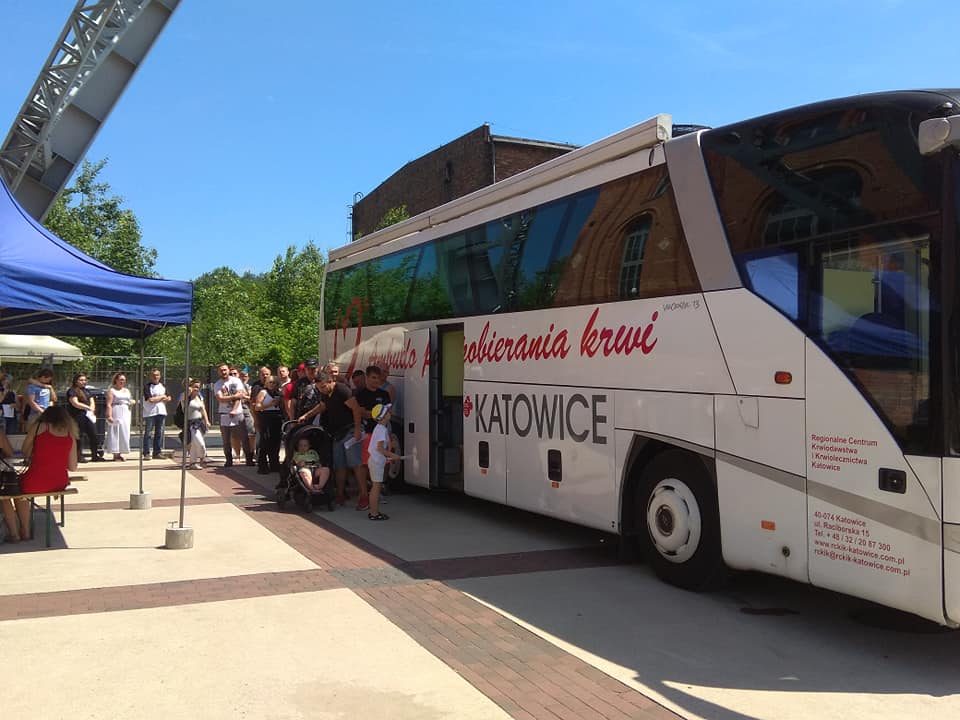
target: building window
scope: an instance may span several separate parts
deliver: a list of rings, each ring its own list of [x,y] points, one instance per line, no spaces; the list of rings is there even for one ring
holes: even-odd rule
[[[646,245],[652,223],[650,215],[645,215],[638,221],[632,224],[626,232],[620,273],[619,294],[619,299],[629,299],[639,296],[640,279]]]

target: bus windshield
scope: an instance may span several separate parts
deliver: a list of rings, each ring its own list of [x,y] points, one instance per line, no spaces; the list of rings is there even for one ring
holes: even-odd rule
[[[938,159],[921,157],[916,147],[916,122],[922,115],[914,105],[854,103],[813,110],[806,116],[771,117],[705,133],[703,145],[718,204],[744,285],[786,315],[843,368],[885,422],[906,453],[939,454],[941,442],[930,418],[932,344],[935,340],[939,305],[934,295],[941,230],[942,166]]]

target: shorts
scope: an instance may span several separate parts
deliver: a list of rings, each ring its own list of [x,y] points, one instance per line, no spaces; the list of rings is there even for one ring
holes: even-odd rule
[[[341,439],[333,441],[333,469],[353,468],[362,465],[362,442],[356,442],[349,448],[344,448],[344,440],[353,437],[352,433]]]
[[[243,416],[244,422],[247,434],[252,436],[256,434],[256,430],[254,420],[249,410],[245,406]]]
[[[371,482],[378,483],[383,483],[386,464],[377,462],[370,461],[367,465],[370,475]]]
[[[242,414],[238,414],[220,413],[220,428],[238,427],[241,426],[246,430],[246,426],[244,422],[244,418]]]

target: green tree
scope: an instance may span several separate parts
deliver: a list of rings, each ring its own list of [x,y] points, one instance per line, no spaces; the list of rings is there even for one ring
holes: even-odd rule
[[[375,226],[374,231],[380,230],[397,223],[407,220],[410,216],[406,204],[404,204],[387,210]]]
[[[407,206],[404,204],[387,210],[374,227],[374,232],[378,231],[394,224],[401,222],[410,218]],[[355,235],[354,240],[359,240],[363,235],[359,232]]]
[[[73,185],[65,190],[50,209],[45,221],[47,228],[78,249],[114,269],[128,274],[155,278],[156,250],[143,245],[139,223],[133,211],[123,207],[123,198],[112,193],[109,183],[97,179],[107,163],[107,158],[95,163],[84,161]]]
[[[276,257],[272,269],[265,274],[239,273],[222,266],[194,280],[194,313],[192,330],[191,363],[195,375],[205,366],[225,362],[240,364],[289,364],[317,354],[320,294],[325,262],[321,251],[311,242],[299,251],[294,245]],[[53,205],[45,223],[52,232],[87,254],[123,273],[154,277],[157,251],[143,245],[140,227],[134,214],[99,176],[107,161],[84,162],[74,182]],[[185,326],[166,328],[146,338],[145,355],[166,357],[169,364],[178,365],[184,363]],[[88,355],[138,355],[139,348],[136,340],[112,338],[67,338]]]
[[[325,264],[322,253],[311,240],[301,251],[290,245],[284,254],[276,257],[272,269],[264,276],[262,286],[263,300],[260,312],[264,334],[268,341],[263,360],[272,367],[282,363],[289,364],[317,354],[321,288]]]
[[[116,270],[127,274],[154,277],[157,254],[155,249],[144,246],[139,223],[133,211],[123,206],[123,198],[112,193],[109,183],[97,179],[108,161],[104,159],[96,163],[84,161],[72,186],[68,187],[54,203],[45,220],[46,227],[58,236],[83,252]],[[87,355],[126,355],[138,353],[137,342],[118,338],[67,338]]]
[[[242,364],[254,362],[264,354],[269,339],[264,337],[262,320],[258,313],[259,299],[257,288],[259,276],[248,274],[241,276],[230,268],[222,267],[202,275],[194,281],[194,309],[191,364],[199,366],[224,362]]]

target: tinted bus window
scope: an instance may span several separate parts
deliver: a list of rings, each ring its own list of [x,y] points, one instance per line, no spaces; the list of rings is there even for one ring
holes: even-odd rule
[[[831,110],[779,122],[773,117],[703,134],[703,144],[708,170],[734,257],[745,285],[784,314],[820,345],[857,385],[907,452],[932,452],[937,441],[930,424],[930,359],[938,306],[931,294],[931,256],[936,252],[941,198],[941,169],[935,161],[921,157],[916,146],[916,125],[922,117],[910,109],[889,105]]]
[[[411,248],[370,262],[365,265],[369,278],[368,310],[365,316],[365,323],[371,325],[393,324],[401,321],[405,314],[410,289],[420,252],[419,248]]]
[[[363,298],[364,324],[394,324],[416,320],[432,320],[501,312],[530,310],[695,292],[700,290],[680,223],[665,165],[656,167],[470,229],[329,274],[325,310],[326,327],[331,328],[357,298]]]
[[[563,261],[563,267],[553,305],[568,305],[673,295],[699,291],[699,286],[682,228],[665,166],[658,167],[613,181],[600,188],[591,210],[579,223],[576,239]]]
[[[436,248],[432,243],[420,247],[421,252],[409,296],[406,319],[413,321],[446,318],[454,315],[449,292],[438,268],[436,256]]]
[[[937,210],[940,202],[940,182],[937,164],[923,158],[916,148],[916,131],[921,117],[911,108],[886,105],[818,111],[799,119],[794,112],[784,121],[775,116],[706,132],[701,140],[717,202],[734,254],[870,224],[922,215]]]

